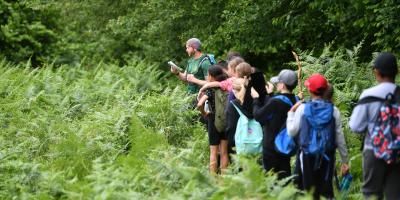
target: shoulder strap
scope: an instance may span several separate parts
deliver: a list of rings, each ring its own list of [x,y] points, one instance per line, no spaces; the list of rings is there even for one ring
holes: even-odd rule
[[[199,62],[199,69],[201,66],[205,61],[206,60],[208,59],[210,62],[211,65],[212,63],[211,59],[208,54],[205,54],[204,58]]]
[[[232,104],[239,114],[241,116],[245,116],[239,108],[231,101],[230,103]]]
[[[369,103],[376,102],[384,102],[388,99],[387,98],[383,98],[372,96],[368,96],[361,99],[357,102],[357,105]],[[395,99],[393,100],[398,102],[400,99],[400,87],[398,86],[396,86],[395,90],[393,92],[388,94],[388,95],[392,94]]]
[[[365,97],[361,99],[357,102],[357,105],[359,105],[375,102],[384,102],[385,100],[385,99],[373,96],[368,96],[366,97]]]
[[[278,99],[289,105],[291,108],[293,105],[293,104],[288,97],[287,97],[283,95],[276,95],[278,96],[274,96],[273,98]],[[297,97],[296,100],[297,102]]]

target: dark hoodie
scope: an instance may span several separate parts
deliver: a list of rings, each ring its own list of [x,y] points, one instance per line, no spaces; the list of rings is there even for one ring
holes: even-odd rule
[[[280,154],[275,150],[274,140],[276,136],[284,125],[286,121],[288,111],[290,110],[291,106],[281,100],[273,98],[268,99],[264,106],[257,97],[254,101],[253,111],[255,119],[263,126],[264,133],[263,142],[263,149],[269,151],[264,153]],[[290,101],[294,104],[296,103],[296,99],[294,94],[280,94],[285,96],[290,99]]]

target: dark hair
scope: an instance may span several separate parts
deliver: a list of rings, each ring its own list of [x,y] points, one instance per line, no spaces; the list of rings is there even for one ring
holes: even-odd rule
[[[374,60],[373,64],[373,68],[375,68],[383,78],[384,77],[390,78],[394,80],[398,72],[397,62],[396,57],[392,54],[387,52],[383,52]]]
[[[291,92],[296,88],[297,84],[291,85],[287,85],[285,84],[286,89],[287,89]]]
[[[227,75],[224,72],[221,66],[217,64],[210,66],[208,70],[208,74],[214,78],[215,78],[215,80],[219,82],[224,80],[227,79]]]
[[[235,51],[231,51],[229,52],[228,52],[227,56],[227,60],[228,62],[232,60],[233,58],[237,57],[241,57],[240,53]]]
[[[317,96],[322,97],[323,97],[327,89],[328,88],[318,88],[317,91],[311,92],[311,91],[309,92]]]
[[[333,85],[329,84],[328,85],[328,86],[325,91],[323,95],[323,99],[330,101],[331,101],[333,97],[334,91]]]
[[[224,70],[228,70],[228,63],[224,60],[222,60],[217,63],[221,68],[223,68]]]

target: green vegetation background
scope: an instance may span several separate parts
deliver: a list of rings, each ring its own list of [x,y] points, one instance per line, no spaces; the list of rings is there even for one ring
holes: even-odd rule
[[[210,176],[207,171],[208,155],[207,135],[201,125],[193,122],[193,118],[197,113],[186,106],[190,99],[184,92],[185,88],[168,74],[165,62],[171,59],[183,64],[185,60],[184,43],[189,37],[199,37],[204,43],[204,51],[214,53],[222,60],[228,50],[240,51],[251,64],[268,72],[267,77],[284,67],[296,69],[290,50],[298,50],[304,69],[304,78],[315,72],[324,73],[335,86],[335,102],[342,112],[346,138],[351,154],[351,171],[356,178],[348,196],[351,199],[360,199],[361,162],[360,155],[360,138],[346,128],[349,115],[362,90],[374,84],[370,63],[374,56],[374,52],[389,51],[399,55],[400,41],[399,1],[228,1],[162,1],[158,0],[136,1],[88,0],[84,1],[50,0],[16,1],[0,0],[0,55],[3,60],[0,64],[0,199],[122,199],[142,198],[155,199],[233,199],[308,199],[291,185],[283,186],[285,181],[277,181],[273,174],[266,175],[252,159],[241,158],[226,176],[220,177]]]

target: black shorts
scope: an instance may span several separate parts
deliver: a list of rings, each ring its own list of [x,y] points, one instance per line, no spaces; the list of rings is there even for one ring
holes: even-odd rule
[[[227,140],[226,132],[220,133],[222,132],[218,132],[216,128],[214,123],[215,117],[213,114],[209,114],[207,118],[208,118],[208,131],[209,141],[209,145],[219,145],[221,140]]]

